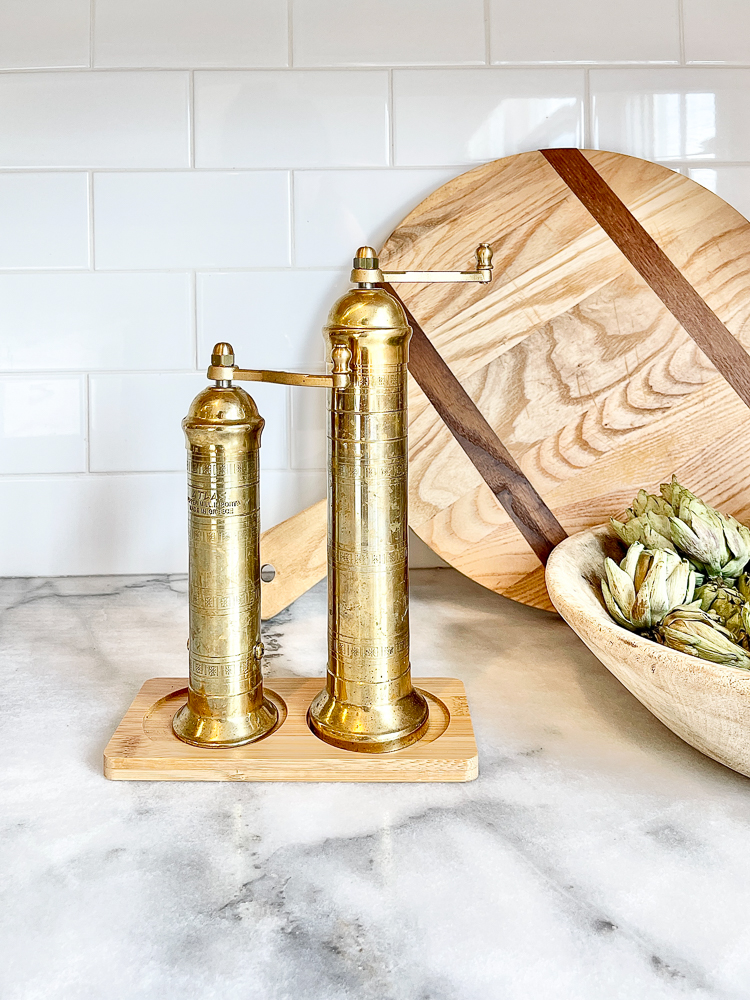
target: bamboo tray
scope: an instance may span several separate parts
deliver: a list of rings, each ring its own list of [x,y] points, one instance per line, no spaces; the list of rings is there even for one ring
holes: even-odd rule
[[[478,776],[478,754],[464,688],[459,680],[443,678],[418,678],[419,688],[429,701],[430,719],[427,732],[416,744],[391,753],[375,754],[354,753],[330,746],[314,736],[307,724],[307,708],[324,683],[321,678],[274,678],[264,692],[279,708],[279,724],[265,739],[240,747],[207,750],[181,742],[171,731],[172,717],[186,699],[186,678],[157,678],[146,681],[104,751],[104,776],[114,780],[443,782],[466,782]]]

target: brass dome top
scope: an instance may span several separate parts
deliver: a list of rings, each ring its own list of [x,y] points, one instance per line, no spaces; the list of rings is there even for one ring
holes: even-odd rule
[[[253,427],[263,425],[263,420],[260,416],[256,404],[250,395],[238,386],[223,387],[209,386],[196,396],[189,409],[186,419],[192,422],[214,424],[247,424]]]
[[[351,289],[335,302],[329,313],[326,326],[376,330],[409,329],[407,318],[402,306],[391,294],[384,289],[375,287],[367,289],[359,288]]]

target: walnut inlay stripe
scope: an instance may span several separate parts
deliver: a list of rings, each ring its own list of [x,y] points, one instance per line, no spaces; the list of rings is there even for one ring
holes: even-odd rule
[[[540,151],[586,209],[709,359],[746,405],[750,408],[750,359],[744,349],[696,290],[667,256],[579,149],[549,149]]]
[[[544,565],[552,549],[567,536],[555,516],[539,495],[459,382],[393,287],[386,283],[385,288],[401,302],[413,331],[409,351],[409,370],[441,418],[539,559]]]

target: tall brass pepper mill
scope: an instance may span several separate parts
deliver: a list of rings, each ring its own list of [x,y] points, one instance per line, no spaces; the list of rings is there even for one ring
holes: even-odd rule
[[[358,249],[351,278],[357,286],[333,304],[325,331],[332,367],[328,376],[238,369],[230,345],[216,345],[207,376],[217,385],[201,394],[191,406],[192,416],[203,396],[224,390],[241,394],[242,413],[209,406],[218,423],[257,425],[242,438],[249,467],[254,467],[257,492],[257,450],[262,422],[249,396],[231,385],[232,381],[258,381],[329,387],[328,668],[326,684],[309,709],[309,725],[322,740],[349,750],[372,753],[393,751],[417,741],[429,722],[427,702],[412,686],[409,659],[407,473],[407,375],[409,328],[404,310],[394,296],[376,285],[388,282],[490,282],[492,275],[492,251],[487,243],[476,250],[477,270],[461,272],[383,272],[372,247]],[[215,746],[232,745],[218,737],[221,726],[247,734],[233,742],[248,742],[268,733],[276,723],[271,703],[263,700],[260,672],[259,620],[260,590],[257,514],[248,544],[245,570],[224,555],[226,538],[244,506],[229,495],[237,486],[225,470],[200,488],[211,488],[215,506],[191,516],[191,657],[188,705],[174,718],[174,731],[181,739]],[[196,606],[203,588],[196,567],[205,565],[209,547],[217,547],[209,561],[214,568],[211,599],[221,606],[232,629],[222,630]],[[217,426],[207,452],[223,456],[216,469],[229,457]],[[210,518],[193,546],[192,516]],[[203,657],[210,648],[208,669],[224,671],[206,684]],[[228,663],[229,648],[237,658]]]
[[[428,724],[428,705],[412,684],[409,655],[407,369],[411,329],[399,300],[377,284],[400,281],[490,281],[492,250],[484,244],[476,251],[478,270],[470,272],[382,272],[374,248],[358,248],[350,280],[358,285],[339,299],[331,309],[324,334],[331,349],[347,348],[351,355],[349,384],[329,393],[328,665],[326,686],[310,705],[309,720],[314,732],[324,741],[349,750],[372,753],[393,751],[419,740]]]

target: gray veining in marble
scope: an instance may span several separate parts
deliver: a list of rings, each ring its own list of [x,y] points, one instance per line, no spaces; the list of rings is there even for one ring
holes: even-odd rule
[[[0,951],[1,1000],[173,1000],[538,1000],[750,998],[750,782],[685,746],[634,700],[556,617],[496,597],[447,569],[412,573],[413,673],[460,676],[466,684],[480,751],[480,779],[467,785],[378,785],[107,782],[101,774],[101,752],[144,679],[186,674],[185,579],[160,577],[0,581],[0,654],[3,672]],[[268,675],[322,675],[325,653],[325,591],[321,585],[265,627]]]

